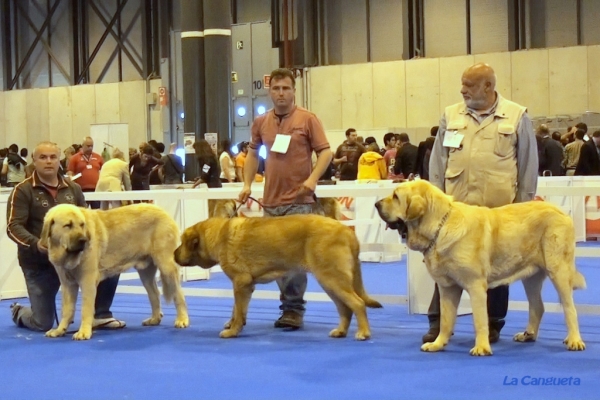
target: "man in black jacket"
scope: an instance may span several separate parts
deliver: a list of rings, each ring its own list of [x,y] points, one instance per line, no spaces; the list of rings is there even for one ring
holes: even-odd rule
[[[409,137],[407,133],[402,133],[399,135],[401,146],[397,153],[394,168],[394,173],[398,176],[401,172],[405,179],[408,179],[410,174],[417,174],[417,158],[418,148],[410,143]]]
[[[539,162],[538,175],[543,176],[549,175],[552,176],[564,176],[565,172],[563,168],[564,154],[564,148],[559,142],[551,137],[548,127],[544,124],[541,124],[536,131],[538,147],[538,154]]]
[[[600,158],[599,154],[600,148],[600,130],[597,130],[592,134],[592,138],[581,147],[581,151],[578,163],[575,171],[575,175],[600,175]]]
[[[9,238],[18,245],[18,260],[25,277],[31,308],[14,303],[11,307],[13,321],[17,326],[36,331],[46,331],[52,328],[56,312],[55,300],[60,284],[58,276],[48,257],[47,249],[40,244],[39,240],[42,230],[44,217],[50,208],[59,204],[72,204],[82,207],[86,206],[85,198],[80,187],[58,174],[60,162],[60,151],[56,144],[49,142],[42,142],[35,148],[33,155],[35,170],[32,175],[16,186],[9,196],[7,211],[7,231]],[[103,280],[99,285],[95,302],[96,310],[93,328],[116,329],[124,327],[125,323],[114,318],[109,310],[118,284],[119,275]]]

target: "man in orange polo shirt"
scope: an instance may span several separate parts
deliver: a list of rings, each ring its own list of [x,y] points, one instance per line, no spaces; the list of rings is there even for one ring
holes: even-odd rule
[[[79,184],[83,192],[94,192],[99,178],[101,168],[104,163],[104,161],[100,154],[93,152],[94,140],[90,137],[86,137],[82,144],[81,150],[70,159],[68,166],[68,170],[67,174],[72,178],[78,174],[82,174],[74,181]],[[100,209],[100,201],[92,201],[88,203],[92,209]]]
[[[314,212],[314,192],[318,181],[330,164],[332,157],[332,153],[322,125],[316,115],[305,109],[295,105],[295,79],[293,73],[286,69],[276,69],[271,73],[269,92],[275,107],[254,121],[251,131],[251,140],[244,167],[244,186],[237,201],[246,202],[251,193],[251,186],[258,169],[258,151],[261,145],[265,145],[267,149],[263,203],[265,216],[281,216],[295,214],[309,214]],[[281,293],[281,305],[282,315],[275,323],[275,328],[299,329],[303,324],[303,317],[305,310],[303,296],[306,290],[307,281],[306,272],[296,272],[277,280]],[[312,169],[312,151],[317,152],[317,163]]]

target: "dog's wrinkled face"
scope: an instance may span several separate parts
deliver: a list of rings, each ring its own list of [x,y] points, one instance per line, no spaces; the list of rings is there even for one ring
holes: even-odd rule
[[[78,207],[71,205],[59,205],[50,210],[47,214],[44,220],[44,224],[40,240],[42,245],[48,248],[49,256],[51,261],[68,269],[75,268],[79,263],[84,250],[89,246],[90,236],[86,220],[84,214]]]
[[[377,202],[375,206],[382,220],[387,223],[389,228],[398,230],[400,234],[406,233],[407,229],[406,222],[413,221],[423,216],[426,210],[426,200],[421,194],[424,183],[420,181],[413,181],[400,184],[394,191],[393,194]]]
[[[212,267],[218,263],[217,261],[211,259],[206,247],[206,243],[202,239],[202,233],[203,226],[201,222],[185,230],[181,237],[181,244],[175,251],[174,256],[177,263],[182,266],[199,266],[202,268],[207,269]]]

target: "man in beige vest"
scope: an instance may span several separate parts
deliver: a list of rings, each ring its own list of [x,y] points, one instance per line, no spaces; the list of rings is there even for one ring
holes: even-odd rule
[[[441,118],[439,128],[430,159],[430,182],[458,200],[473,205],[496,207],[512,203],[532,200],[536,190],[538,162],[537,145],[531,121],[526,112],[526,108],[503,98],[495,89],[496,78],[493,70],[488,64],[478,63],[467,69],[462,76],[462,94],[464,101],[447,107]],[[508,308],[508,285],[488,290],[488,306],[490,343],[497,343]],[[439,334],[440,304],[439,292],[437,285],[428,314],[430,326],[429,332],[423,336],[423,342],[433,342]]]

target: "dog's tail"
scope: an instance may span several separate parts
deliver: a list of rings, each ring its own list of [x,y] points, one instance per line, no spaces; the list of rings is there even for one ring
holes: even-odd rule
[[[586,282],[585,277],[578,271],[576,269],[572,279],[572,285],[574,290],[581,289],[585,289],[586,287]]]
[[[357,254],[354,260],[354,277],[353,282],[354,290],[365,303],[366,306],[370,308],[382,308],[383,306],[377,301],[368,296],[364,288],[362,276],[361,265],[360,261]]]
[[[174,301],[176,294],[178,290],[178,275],[174,276],[173,274],[165,274],[161,272],[160,274],[161,278],[163,296],[167,304],[169,304]]]
[[[172,265],[165,269],[160,269],[160,279],[162,284],[162,288],[163,296],[168,305],[175,300],[176,296],[180,289],[180,278],[179,269],[176,263],[173,261]]]

